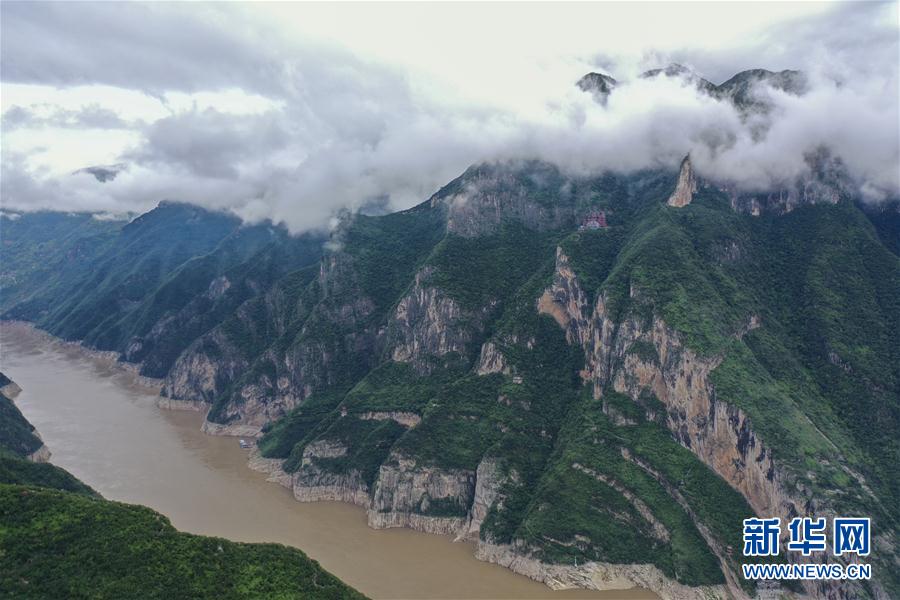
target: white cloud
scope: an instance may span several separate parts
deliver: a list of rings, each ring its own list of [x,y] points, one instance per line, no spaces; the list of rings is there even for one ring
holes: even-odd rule
[[[899,193],[897,4],[831,5],[817,3],[491,4],[266,4],[260,5],[78,4],[2,4],[2,202],[7,208],[118,211],[145,210],[163,199],[178,199],[230,210],[250,221],[271,218],[296,230],[325,226],[338,208],[357,208],[388,197],[389,208],[404,208],[421,201],[475,161],[541,158],[578,173],[674,165],[689,151],[701,173],[755,189],[787,180],[805,171],[804,155],[826,144],[839,156],[870,198]],[[638,80],[636,72],[671,60],[685,62],[716,83],[747,67],[799,68],[811,74],[812,88],[802,99],[770,89],[771,110],[763,138],[728,103],[718,102],[673,79]],[[602,66],[622,80],[604,108],[572,85],[585,71]],[[105,184],[74,169],[125,160],[131,168]]]

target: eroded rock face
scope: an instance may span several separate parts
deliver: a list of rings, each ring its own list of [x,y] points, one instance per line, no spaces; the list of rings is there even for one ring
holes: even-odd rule
[[[359,418],[363,420],[378,420],[376,421],[392,420],[408,428],[412,428],[418,425],[421,421],[421,416],[413,412],[401,411],[371,411],[360,414]]]
[[[415,460],[394,454],[387,462],[380,467],[371,503],[367,512],[370,526],[374,528],[408,527],[425,532],[443,534],[456,534],[466,527],[468,520],[468,512],[474,498],[476,474],[470,471],[454,469],[440,469],[418,465]]]
[[[363,507],[367,506],[369,502],[369,496],[368,487],[362,479],[361,474],[355,470],[345,474],[337,474],[314,467],[306,467],[295,473],[292,481],[294,498],[299,502],[333,501],[345,502]]]
[[[465,314],[458,304],[439,289],[428,284],[428,280],[434,269],[428,266],[417,274],[411,290],[401,300],[395,309],[388,327],[392,360],[409,363],[420,373],[427,373],[431,369],[429,358],[440,357],[453,353],[464,355],[472,334],[472,316]]]
[[[307,445],[303,453],[301,467],[291,476],[291,485],[295,499],[302,502],[329,501],[341,501],[365,507],[369,505],[369,490],[359,471],[354,469],[346,473],[337,473],[321,468],[316,459],[338,458],[347,454],[348,448],[338,440],[318,440]]]
[[[638,586],[652,590],[665,600],[724,600],[732,598],[726,586],[712,586],[692,587],[680,584],[666,577],[656,566],[649,564],[613,564],[590,561],[577,566],[545,563],[527,555],[523,548],[480,541],[476,548],[476,558],[500,565],[545,584],[555,590],[582,588],[598,590],[623,590]]]
[[[674,437],[743,496],[757,514],[789,520],[796,516],[831,515],[829,507],[817,503],[803,485],[793,485],[794,478],[774,460],[772,451],[756,433],[747,414],[740,409],[717,399],[709,374],[721,363],[722,356],[703,357],[684,346],[679,334],[657,316],[648,321],[628,315],[618,324],[612,321],[603,293],[591,307],[584,300],[584,295],[564,253],[558,251],[556,272],[552,283],[538,302],[538,310],[553,316],[564,330],[570,343],[580,344],[585,353],[585,368],[581,376],[592,385],[595,398],[601,399],[607,385],[637,401],[643,392],[651,391],[666,408],[665,422]],[[809,594],[833,598],[850,598],[855,593],[853,586],[819,585],[808,581],[805,586]],[[759,317],[751,315],[736,337],[760,326]],[[629,351],[636,342],[652,347],[654,356]],[[729,578],[731,594],[741,596],[737,584]],[[721,556],[721,550],[712,545],[713,551]],[[706,530],[698,523],[701,533]]]
[[[174,400],[183,401],[220,402],[205,429],[213,433],[247,435],[282,417],[316,391],[335,384],[348,355],[370,369],[379,355],[379,334],[374,325],[362,325],[375,309],[373,300],[361,294],[352,258],[337,251],[322,259],[317,280],[317,295],[298,304],[289,300],[277,285],[262,297],[248,300],[236,312],[237,323],[230,325],[240,331],[237,342],[221,325],[195,341],[178,359],[166,379],[162,394]],[[287,334],[288,327],[297,314],[309,315],[299,334],[291,333],[287,344],[273,344]],[[323,336],[315,333],[322,328],[347,332],[343,335]],[[214,282],[210,294],[225,286],[223,282]]]
[[[493,341],[487,341],[482,345],[476,370],[478,375],[486,375],[496,373],[509,373],[510,371],[506,359]]]
[[[686,156],[681,163],[680,171],[675,190],[667,201],[667,205],[675,207],[683,207],[691,203],[694,194],[697,190],[697,184],[689,156]]]
[[[447,232],[463,236],[472,237],[494,233],[504,220],[518,221],[529,228],[539,231],[574,225],[576,217],[575,203],[567,201],[574,192],[570,182],[566,181],[555,167],[544,163],[531,162],[526,165],[482,165],[470,168],[462,177],[452,193],[438,194],[432,200],[432,205],[443,205],[447,211]],[[548,201],[540,202],[542,196],[548,197]]]
[[[459,539],[478,539],[481,527],[490,509],[500,498],[500,491],[505,479],[502,475],[498,460],[492,457],[486,457],[479,463],[476,472],[474,495],[467,522],[465,526],[459,533]]]
[[[789,498],[771,452],[756,435],[745,412],[717,400],[708,375],[721,362],[721,357],[703,358],[684,346],[679,335],[656,316],[647,324],[632,316],[615,325],[610,317],[605,296],[601,294],[592,308],[587,305],[586,297],[564,253],[558,249],[556,272],[551,286],[540,299],[539,310],[551,314],[566,331],[568,342],[582,345],[586,355],[585,380],[593,385],[595,398],[600,398],[604,387],[611,382],[614,389],[636,400],[644,390],[651,390],[667,408],[666,423],[677,439],[743,495],[757,514],[795,516],[807,502]],[[635,342],[650,344],[654,348],[657,359],[648,361],[638,353],[628,352]],[[751,320],[748,329],[759,325]]]
[[[45,463],[49,462],[51,456],[51,452],[47,446],[42,444],[37,450],[30,454],[26,457],[29,461],[37,463]]]
[[[0,392],[8,398],[14,400],[22,391],[20,387],[14,381],[8,381],[10,382],[0,388]]]
[[[174,400],[195,401],[212,403],[217,395],[221,394],[230,382],[237,378],[249,365],[221,330],[216,330],[191,344],[185,352],[178,358],[166,377],[163,384],[162,395]]]

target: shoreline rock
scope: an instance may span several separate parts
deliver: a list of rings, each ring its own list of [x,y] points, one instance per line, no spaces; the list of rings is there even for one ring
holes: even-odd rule
[[[11,381],[11,382],[4,386],[0,388],[0,393],[1,393],[11,400],[15,400],[16,397],[20,394],[22,390],[16,383]]]
[[[45,463],[49,462],[51,455],[49,448],[43,443],[37,450],[30,454],[26,458],[30,461],[36,463]]]
[[[221,424],[212,422],[205,419],[201,428],[205,434],[220,436],[249,437],[256,438],[262,436],[261,427],[257,426],[241,424],[240,423],[232,424]]]
[[[692,587],[677,583],[664,575],[656,566],[649,564],[611,564],[591,561],[577,566],[551,564],[526,556],[511,546],[477,541],[475,555],[480,560],[506,567],[514,572],[545,584],[553,590],[561,590],[579,588],[606,591],[624,590],[639,587],[651,590],[665,600],[725,600],[731,597],[725,586],[708,586]]]
[[[201,412],[205,409],[202,402],[194,401],[178,400],[170,398],[161,395],[157,401],[157,406],[162,409],[169,410],[175,410]]]

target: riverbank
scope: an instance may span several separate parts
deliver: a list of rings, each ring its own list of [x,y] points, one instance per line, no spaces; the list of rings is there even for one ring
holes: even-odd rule
[[[131,369],[124,369],[110,357],[86,352],[79,345],[62,342],[29,328],[13,332],[3,323],[2,363],[5,371],[24,388],[16,403],[42,434],[56,462],[109,499],[146,505],[169,517],[175,527],[186,532],[223,537],[235,541],[280,543],[300,548],[329,571],[372,598],[539,598],[567,600],[571,598],[654,598],[645,590],[611,593],[582,590],[558,592],[504,568],[477,560],[472,543],[453,543],[449,537],[424,534],[405,529],[375,530],[368,528],[364,509],[336,502],[298,503],[284,486],[266,482],[270,475],[252,470],[247,463],[253,457],[231,437],[205,435],[201,431],[203,412],[163,410],[158,407],[158,387],[148,386]]]

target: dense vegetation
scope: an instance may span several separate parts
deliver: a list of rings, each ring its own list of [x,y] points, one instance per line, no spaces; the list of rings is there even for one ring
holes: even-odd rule
[[[5,596],[19,598],[270,598],[325,599],[364,598],[297,550],[274,544],[247,544],[177,532],[165,517],[145,507],[116,503],[84,495],[38,487],[2,484],[0,490],[0,586]]]
[[[0,449],[0,484],[13,484],[33,486],[89,495],[95,494],[92,489],[63,469],[48,463],[35,463],[24,459],[19,455]]]
[[[16,455],[27,456],[38,450],[44,444],[34,432],[34,428],[25,418],[10,398],[0,392],[0,451],[5,450]]]

